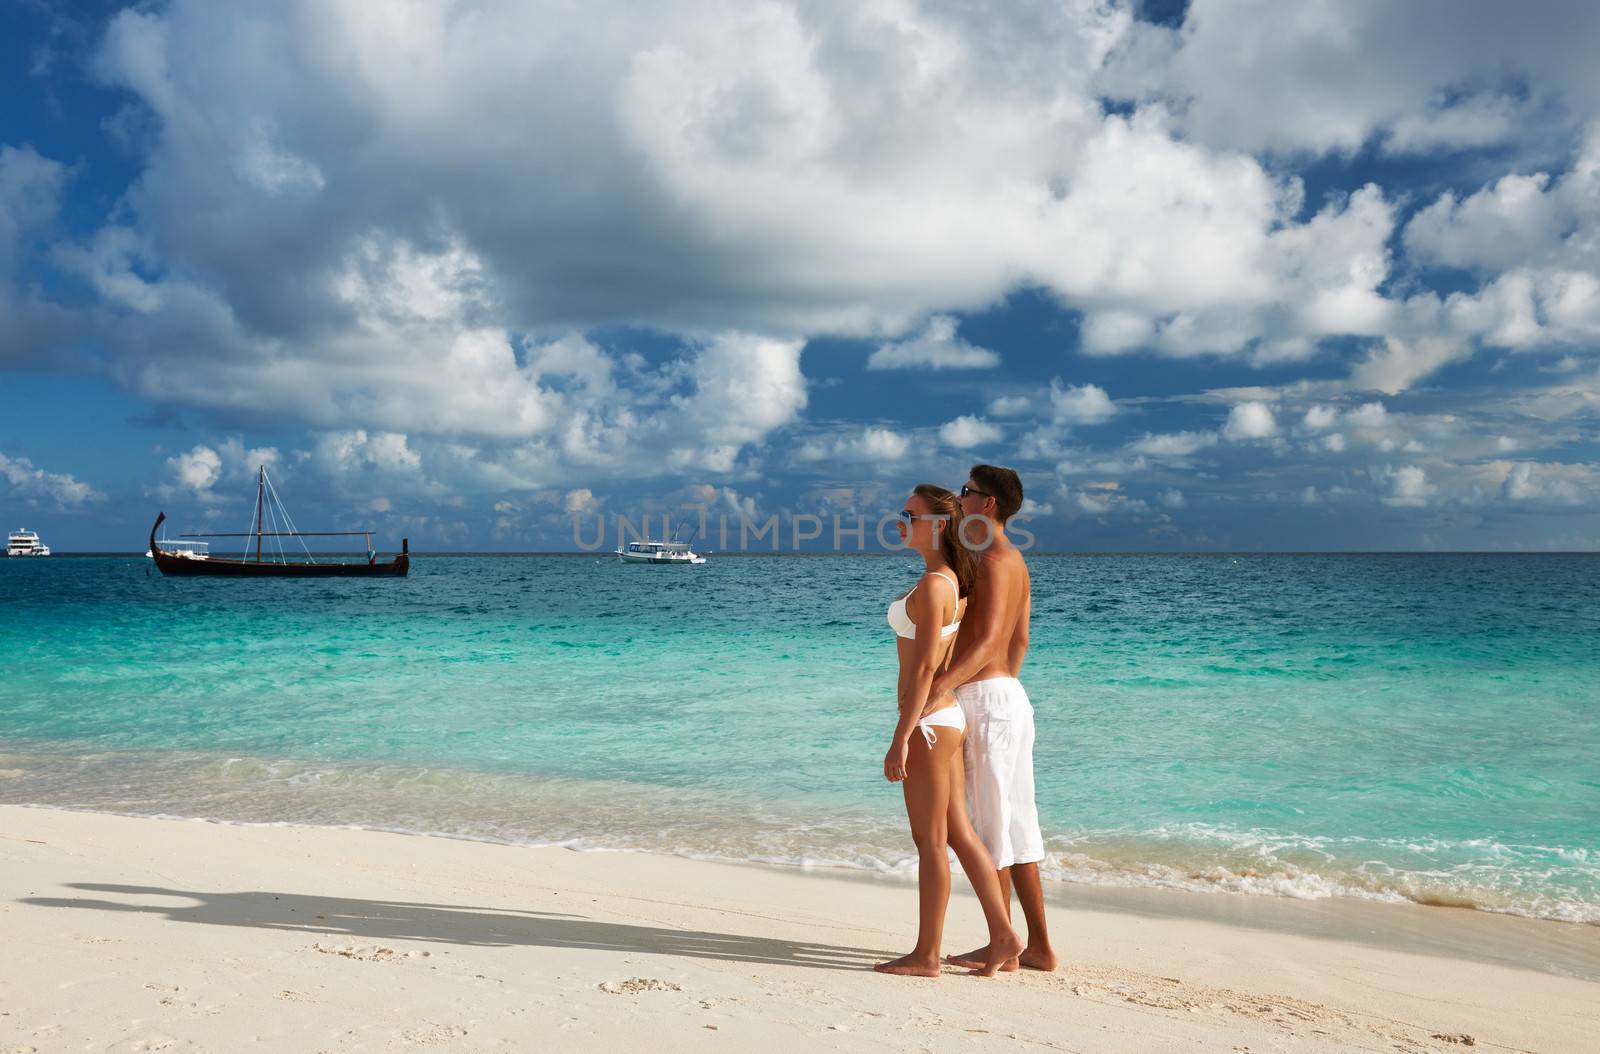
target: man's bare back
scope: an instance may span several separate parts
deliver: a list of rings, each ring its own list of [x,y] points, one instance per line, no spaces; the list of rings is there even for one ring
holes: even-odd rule
[[[1028,648],[1031,613],[1031,577],[1021,552],[1004,535],[993,537],[993,544],[983,554],[977,584],[967,606],[952,654],[950,665],[952,669],[959,669],[965,656],[980,648],[980,642],[986,634],[997,634],[991,658],[974,672],[964,675],[957,684],[999,677],[1018,677]]]

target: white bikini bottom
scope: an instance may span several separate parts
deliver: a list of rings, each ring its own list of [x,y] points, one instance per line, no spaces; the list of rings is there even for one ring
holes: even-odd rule
[[[958,704],[931,713],[919,721],[916,727],[922,732],[930,749],[938,739],[934,728],[946,727],[964,731],[966,727],[966,719],[964,711]]]

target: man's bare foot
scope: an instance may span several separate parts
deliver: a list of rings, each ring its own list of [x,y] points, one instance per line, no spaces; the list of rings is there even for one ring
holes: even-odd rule
[[[973,971],[981,971],[986,968],[990,946],[986,945],[965,954],[948,956],[945,960],[949,964]],[[1000,972],[1012,972],[1019,968],[1017,958],[1014,956],[999,966]]]
[[[905,976],[936,977],[942,973],[937,959],[919,957],[914,954],[908,955],[886,962],[876,964],[873,968],[876,972]]]
[[[1018,957],[1024,948],[1023,940],[1013,931],[998,941],[992,940],[987,947],[987,953],[985,961],[971,972],[981,976],[992,977],[1002,968],[1009,971],[1017,969]]]
[[[1058,968],[1058,959],[1052,948],[1047,945],[1041,948],[1036,948],[1030,945],[1021,952],[1018,960],[1023,967],[1044,972],[1052,972]]]

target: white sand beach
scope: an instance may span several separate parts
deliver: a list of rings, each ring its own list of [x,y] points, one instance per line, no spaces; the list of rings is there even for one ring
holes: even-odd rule
[[[1054,934],[1067,965],[1054,975],[1025,972],[986,980],[951,970],[939,979],[889,978],[869,971],[872,961],[908,950],[915,932],[915,895],[908,883],[648,855],[522,848],[371,832],[160,820],[0,806],[0,1052],[109,1051],[938,1050],[1181,1051],[1593,1051],[1600,1027],[1600,929],[1435,907],[1064,887],[1053,893]],[[983,932],[975,901],[959,890],[952,902],[947,951],[977,944]]]

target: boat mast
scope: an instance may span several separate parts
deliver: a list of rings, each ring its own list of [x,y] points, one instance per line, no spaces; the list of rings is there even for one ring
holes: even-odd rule
[[[261,562],[262,519],[264,495],[264,464],[258,467],[258,499],[256,541],[256,563]]]

